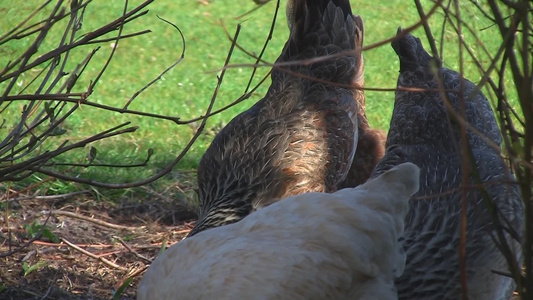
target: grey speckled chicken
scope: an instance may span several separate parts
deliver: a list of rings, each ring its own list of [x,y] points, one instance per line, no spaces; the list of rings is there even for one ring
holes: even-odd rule
[[[206,229],[236,222],[256,210],[286,197],[307,192],[334,192],[344,179],[353,159],[357,144],[358,106],[356,89],[351,87],[362,81],[363,71],[362,58],[363,24],[361,18],[352,14],[349,0],[292,0],[288,2],[287,14],[291,34],[277,62],[281,63],[306,60],[328,55],[339,55],[333,58],[325,59],[308,64],[297,64],[274,68],[271,75],[272,83],[265,97],[248,110],[235,117],[215,138],[201,160],[198,169],[199,201],[199,220],[189,237]]]
[[[469,187],[462,187],[461,141],[459,125],[447,113],[443,100],[438,92],[432,91],[421,92],[397,91],[394,109],[387,140],[387,151],[372,176],[377,175],[395,165],[405,162],[413,162],[421,168],[420,190],[413,197],[406,220],[404,236],[401,240],[407,255],[406,270],[396,283],[400,299],[443,300],[461,298],[461,293],[459,253],[462,188],[467,188],[466,270],[469,299],[480,300],[502,299],[509,300],[513,290],[513,279],[492,273],[492,269],[507,272],[507,263],[490,236],[494,231],[494,225],[487,209],[479,188],[473,187],[474,181],[471,177]],[[424,50],[419,39],[409,34],[404,36],[400,29],[399,38],[391,43],[400,60],[399,88],[439,89],[436,73],[440,78],[444,90],[459,91],[462,82],[464,88],[466,119],[473,127],[496,145],[500,145],[502,139],[490,105],[482,93],[475,91],[474,83],[462,78],[458,72],[436,66],[437,62]],[[517,185],[500,155],[499,151],[492,148],[477,133],[467,130],[467,139],[478,167],[479,175],[499,212],[499,218],[508,220],[507,229],[518,234],[514,236],[519,240],[523,226],[523,206]],[[454,111],[459,113],[461,100],[457,92],[447,92],[446,96]],[[517,259],[521,257],[520,242],[506,235]]]

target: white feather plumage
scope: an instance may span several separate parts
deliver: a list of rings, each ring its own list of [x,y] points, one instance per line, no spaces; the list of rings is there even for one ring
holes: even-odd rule
[[[410,196],[418,190],[419,170],[414,164],[404,163],[354,189],[344,189],[333,194],[319,193],[309,193],[288,198],[255,212],[236,223],[204,231],[169,248],[154,261],[144,276],[139,286],[137,299],[295,299],[392,299],[397,298],[393,279],[402,273],[405,265],[405,255],[397,240],[403,229],[403,224]]]

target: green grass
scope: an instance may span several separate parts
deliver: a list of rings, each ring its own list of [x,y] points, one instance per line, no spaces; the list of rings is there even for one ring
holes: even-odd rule
[[[227,1],[211,0],[209,6],[193,0],[183,1],[159,0],[147,7],[150,11],[147,15],[127,25],[124,34],[150,28],[152,33],[119,42],[114,59],[88,100],[120,107],[139,89],[177,59],[182,51],[181,40],[177,31],[157,18],[156,14],[177,25],[185,35],[186,43],[185,59],[176,67],[134,101],[130,109],[159,114],[178,116],[183,120],[194,118],[203,114],[216,86],[218,70],[224,63],[230,44],[220,23],[224,23],[232,35],[238,23],[243,22],[238,42],[250,52],[259,53],[268,34],[275,5],[273,1],[238,21],[234,19],[254,8],[255,4],[250,0]],[[57,138],[57,142],[67,139],[76,141],[127,121],[140,128],[135,133],[117,137],[92,144],[98,149],[98,160],[113,163],[138,162],[143,160],[149,148],[153,148],[155,153],[148,167],[139,169],[120,169],[98,168],[77,170],[83,177],[101,181],[126,182],[149,176],[173,160],[188,142],[198,124],[176,126],[173,122],[101,111],[84,105],[64,125],[67,133]],[[352,1],[353,11],[361,15],[365,22],[365,44],[368,45],[395,35],[398,26],[408,27],[419,19],[413,2],[396,1]],[[397,58],[389,44],[365,52],[366,87],[395,88],[399,66]],[[234,116],[260,99],[268,87],[268,81],[248,100],[210,119],[204,132],[191,150],[178,166],[177,170],[194,170],[201,156],[218,130]],[[84,18],[82,33],[88,32],[121,15],[124,3],[120,1],[95,1],[89,5]],[[383,129],[387,128],[393,108],[394,92],[369,92],[367,94],[367,112],[370,124]],[[226,105],[242,95],[252,68],[229,68],[217,99],[215,109]],[[28,0],[15,5],[5,1],[0,4],[0,12],[4,15],[0,22],[0,33],[4,33],[32,11],[42,1]],[[470,23],[493,54],[499,45],[495,27],[485,28],[491,24],[466,3],[462,14],[475,21]],[[288,37],[283,2],[273,37],[263,58],[273,63]],[[83,91],[94,78],[106,60],[112,48],[110,42],[103,45],[76,87],[76,91]],[[457,35],[448,27],[443,37],[445,66],[459,70]],[[32,42],[28,37],[0,47],[0,67],[24,51]],[[80,150],[60,157],[57,161],[84,162],[89,149]],[[465,74],[476,83],[481,77],[471,60],[465,57]],[[443,17],[440,11],[430,19],[434,35],[440,40]],[[95,47],[84,47],[73,51],[69,66],[74,66]],[[231,62],[251,64],[254,60],[236,49]],[[59,31],[53,31],[41,48],[50,49],[57,45]],[[19,102],[1,117],[11,120],[19,114],[24,102]],[[57,193],[71,189],[79,189],[77,184],[57,185],[49,191]],[[488,66],[488,61],[477,44],[471,43],[481,59]],[[268,68],[260,68],[254,83],[268,72]],[[425,42],[425,34],[421,28],[414,32]],[[21,87],[32,78],[25,75],[20,82]],[[428,10],[432,3],[425,0],[424,7]],[[7,133],[6,128],[0,130],[0,137]],[[130,7],[141,1],[130,1]],[[466,34],[465,38],[473,41],[472,36]],[[6,86],[0,84],[0,91]]]

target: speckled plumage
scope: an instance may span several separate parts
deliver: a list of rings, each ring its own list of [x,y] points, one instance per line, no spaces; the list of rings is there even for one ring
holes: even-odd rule
[[[308,193],[286,198],[249,215],[239,222],[207,230],[174,245],[156,258],[141,280],[137,295],[138,300],[158,299],[207,300],[262,299],[321,300],[328,299],[343,300],[392,300],[397,298],[393,279],[401,274],[405,263],[405,255],[398,240],[408,206],[408,199],[418,188],[419,169],[413,164],[407,163],[396,167],[380,176],[354,189],[343,189],[332,194],[324,193]]]
[[[385,153],[386,133],[382,130],[370,127],[366,114],[366,100],[364,90],[360,89],[354,93],[355,99],[358,105],[358,111],[357,115],[358,121],[358,139],[356,152],[351,166],[345,178],[337,188],[355,187],[365,182],[371,176],[372,172]],[[364,63],[362,59],[359,66],[361,70],[360,75],[355,82],[358,87],[364,87],[364,78],[363,73]]]
[[[209,228],[236,222],[257,209],[289,196],[307,192],[333,192],[344,179],[352,162],[357,143],[357,119],[358,105],[354,100],[356,89],[349,87],[362,79],[362,46],[363,24],[361,18],[352,14],[348,0],[290,0],[287,11],[291,34],[277,62],[300,61],[350,51],[344,55],[315,62],[311,64],[298,64],[274,68],[272,72],[272,83],[265,97],[248,110],[235,117],[228,125],[219,132],[202,158],[198,168],[199,202],[199,220],[189,236]]]
[[[406,272],[396,281],[400,299],[442,300],[461,298],[459,254],[461,202],[462,196],[462,150],[459,124],[448,115],[441,95],[435,91],[417,92],[397,91],[394,110],[388,135],[386,154],[375,170],[375,175],[399,163],[413,162],[421,168],[420,190],[411,201],[404,234],[401,241],[407,254]],[[399,87],[437,90],[439,86],[436,78],[440,78],[443,88],[450,91],[445,94],[454,111],[460,114],[461,97],[455,91],[459,91],[462,82],[464,89],[466,119],[469,124],[494,144],[500,146],[501,136],[490,105],[482,93],[475,91],[475,85],[454,71],[440,67],[423,48],[419,39],[399,31],[399,38],[391,43],[400,60]],[[490,236],[494,231],[494,224],[488,212],[479,187],[473,187],[475,181],[470,177],[467,195],[468,211],[466,253],[466,265],[469,299],[478,300],[509,300],[514,287],[511,278],[491,273],[492,269],[507,272],[507,263]],[[498,149],[492,147],[475,132],[468,130],[467,136],[480,177],[499,212],[500,220],[507,219],[506,227],[520,236],[523,225],[523,209],[518,188]],[[506,236],[517,258],[521,256],[519,241]]]
[[[339,185],[339,189],[350,187],[355,187],[365,182],[369,179],[374,169],[377,165],[384,155],[387,134],[380,129],[370,128],[366,120],[366,116],[358,116],[358,120],[365,120],[363,124],[360,123],[358,130],[358,140],[357,149],[351,166],[344,181]]]

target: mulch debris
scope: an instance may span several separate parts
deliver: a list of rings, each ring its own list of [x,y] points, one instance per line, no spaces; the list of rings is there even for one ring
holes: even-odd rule
[[[111,201],[103,201],[91,194],[74,193],[71,197],[63,197],[58,201],[59,197],[20,197],[14,200],[3,201],[5,208],[0,217],[2,225],[0,232],[0,299],[112,299],[115,292],[130,278],[133,278],[117,299],[135,299],[137,285],[144,271],[164,246],[169,246],[183,239],[193,226],[191,222],[196,216],[192,209],[188,208],[182,197],[161,196],[156,193],[147,193],[146,199],[126,199],[117,204]]]

